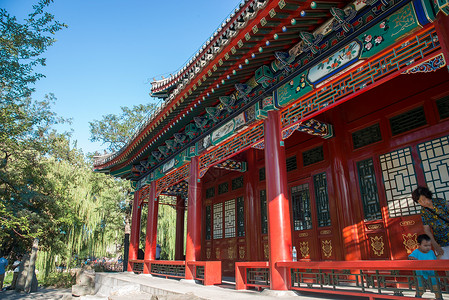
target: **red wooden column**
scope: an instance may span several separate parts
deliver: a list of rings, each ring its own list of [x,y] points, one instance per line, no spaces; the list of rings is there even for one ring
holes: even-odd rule
[[[341,111],[338,107],[332,111],[333,126],[336,136],[329,140],[329,151],[331,154],[331,162],[333,178],[335,183],[334,188],[336,198],[340,212],[338,213],[342,244],[344,245],[343,250],[345,260],[362,260],[361,255],[359,233],[359,228],[361,221],[356,211],[357,207],[352,201],[350,189],[355,187],[351,183],[348,172],[348,162],[347,157],[343,132],[345,130],[342,122]]]
[[[434,23],[435,27],[438,37],[446,63],[448,64],[447,66],[449,69],[449,16],[444,15],[442,12],[439,12],[436,19]]]
[[[261,241],[261,231],[260,208],[260,204],[257,203],[257,194],[258,172],[256,164],[256,154],[254,149],[250,149],[246,151],[247,170],[244,174],[245,194],[244,201],[245,199],[245,210],[246,214],[245,218],[246,240],[246,251],[245,260],[254,261],[259,260],[259,254],[257,250],[260,247],[256,247],[253,245],[260,245]]]
[[[199,174],[199,157],[192,157],[190,164],[190,168],[188,184],[188,197],[187,220],[187,228],[186,251],[186,262],[199,260],[201,253],[201,186]],[[193,271],[188,267],[185,268],[185,275],[187,280],[193,280]]]
[[[185,199],[181,197],[177,196],[176,215],[176,229],[175,250],[175,260],[183,260],[184,240],[184,226],[185,204]]]
[[[156,181],[152,181],[150,185],[150,190],[148,200],[148,210],[147,221],[146,234],[145,249],[144,260],[155,260],[157,241],[157,232],[158,210],[158,199],[156,196]],[[148,269],[148,265],[144,263],[144,273],[148,274],[150,270]]]
[[[278,111],[268,111],[268,118],[264,121],[265,139],[265,158],[266,180],[268,215],[268,226],[270,269],[270,289],[275,290],[288,290],[288,275],[287,268],[276,268],[275,263],[281,261],[292,261],[292,248],[291,221],[288,195],[286,165],[285,150],[281,136],[280,119],[280,115]]]
[[[130,237],[129,254],[128,267],[128,271],[132,273],[132,265],[129,261],[131,260],[135,260],[138,258],[139,240],[140,236],[141,216],[141,207],[139,204],[139,191],[135,191],[134,196],[132,215],[132,220]]]

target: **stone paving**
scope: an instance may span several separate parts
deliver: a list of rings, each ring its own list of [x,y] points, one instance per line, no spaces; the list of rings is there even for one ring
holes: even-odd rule
[[[13,290],[4,291],[0,291],[0,300],[14,300],[18,299],[25,300],[31,299],[36,300],[34,299],[41,300],[66,299],[72,299],[71,294],[71,289],[61,289],[45,288],[39,287],[37,292],[32,293],[28,294],[23,292],[17,292]]]
[[[269,290],[262,291],[250,290],[244,290],[238,291],[234,289],[234,283],[225,279],[222,285],[218,286],[205,286],[189,281],[159,278],[146,275],[138,275],[126,272],[124,273],[97,273],[96,276],[97,285],[103,285],[96,288],[100,292],[92,296],[71,297],[71,289],[56,289],[39,287],[38,292],[29,294],[12,291],[6,291],[0,292],[0,300],[13,300],[17,299],[26,300],[30,299],[37,300],[61,299],[66,300],[70,299],[77,300],[142,300],[146,299],[151,300],[195,300],[208,299],[212,300],[231,299],[238,299],[249,300],[253,299],[268,300],[280,299],[287,300],[319,300],[330,299],[341,300],[345,299],[352,300],[359,300],[368,298],[341,296],[337,296],[325,294],[299,294],[291,291],[283,295],[274,293]]]

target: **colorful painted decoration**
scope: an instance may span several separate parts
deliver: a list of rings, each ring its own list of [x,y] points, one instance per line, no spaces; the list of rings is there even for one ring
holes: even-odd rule
[[[299,33],[300,37],[304,43],[304,45],[302,49],[303,52],[312,52],[312,54],[314,54],[318,53],[319,49],[319,44],[323,38],[323,35],[319,34],[315,35],[307,32],[301,32]]]
[[[216,123],[219,119],[221,110],[219,108],[215,107],[206,107],[205,109],[207,114],[208,114],[211,120]]]
[[[246,84],[238,83],[234,85],[236,86],[235,87],[237,92],[237,95],[238,99],[244,99],[245,102],[248,102],[249,100],[248,94],[252,91],[252,87]]]
[[[414,10],[412,4],[409,3],[387,18],[369,29],[357,38],[363,43],[363,47],[361,55],[361,58],[368,58],[378,53],[393,44],[405,34],[409,33],[410,31],[419,26],[419,24]]]
[[[175,133],[174,135],[174,139],[175,139],[177,143],[182,144],[186,143],[187,141],[187,136],[185,134],[181,133]]]
[[[171,139],[166,141],[165,142],[167,146],[171,151],[175,151],[180,149],[180,145],[178,143],[175,139]]]
[[[166,146],[160,145],[162,146],[158,146],[158,149],[163,156],[168,157],[171,153],[170,149]]]
[[[157,151],[154,151],[151,153],[154,158],[158,161],[162,160],[163,156],[161,152]]]
[[[262,142],[259,142],[253,145],[252,148],[260,150],[263,150],[264,148],[264,141],[260,141]]]
[[[336,31],[340,29],[341,27],[347,34],[352,28],[352,26],[350,22],[356,15],[358,13],[354,9],[350,7],[345,11],[341,9],[334,7],[333,6],[330,10],[331,14],[333,15],[335,19],[333,25],[333,30]]]
[[[194,117],[194,121],[197,127],[198,128],[203,129],[208,128],[210,127],[209,120],[208,118],[202,117]]]
[[[247,163],[242,161],[238,161],[231,159],[229,159],[215,165],[214,167],[217,168],[233,171],[244,172],[246,172],[247,168]]]
[[[211,140],[212,144],[216,145],[217,144],[221,141],[232,135],[234,131],[235,127],[235,122],[236,121],[232,120],[226,123],[218,129],[213,132],[211,136]]]
[[[401,74],[407,74],[424,73],[433,72],[445,66],[446,64],[443,54],[440,54],[435,57],[424,62],[412,68],[411,68]]]
[[[300,124],[296,130],[299,131],[307,133],[311,135],[317,136],[321,137],[325,139],[331,138],[333,135],[333,128],[331,124],[327,124],[316,120],[314,119],[310,119]]]
[[[273,110],[277,108],[275,106],[274,104],[273,97],[269,96],[270,97],[266,97],[260,101],[256,103],[255,107],[256,111],[256,118],[259,119],[263,119],[267,118],[268,112],[269,110]]]
[[[197,120],[194,119],[195,124],[191,123],[190,123],[186,126],[185,133],[186,134],[188,135],[190,139],[192,139],[198,136],[201,132],[199,128],[203,128],[202,127],[198,127],[198,123]],[[202,124],[202,120],[200,118],[198,121]],[[207,121],[206,119],[206,123],[207,125]]]
[[[157,180],[163,177],[168,173],[184,165],[190,159],[187,154],[187,150],[184,150],[166,163],[161,166],[160,166],[153,171],[151,180]]]
[[[274,72],[275,71],[279,70],[283,70],[288,73],[290,73],[293,69],[293,65],[291,64],[295,61],[295,56],[291,55],[288,54],[290,53],[277,51],[274,53],[278,63],[274,65],[278,68],[273,68]],[[273,67],[273,63],[272,66]]]
[[[255,73],[255,80],[265,88],[269,87],[272,84],[274,76],[272,71],[271,70],[268,66],[265,65],[258,68]]]
[[[288,104],[304,95],[312,90],[312,86],[309,83],[306,77],[307,70],[294,78],[287,83],[283,85],[274,93],[275,97],[275,103],[277,107],[282,107]]]
[[[447,16],[449,15],[449,0],[435,0],[436,5],[438,6],[439,10]]]
[[[311,68],[308,73],[307,78],[310,83],[315,85],[336,73],[346,68],[356,61],[359,56],[361,51],[361,47],[359,43],[354,41],[347,45],[316,65]]]
[[[221,96],[219,97],[219,101],[221,102],[223,106],[228,112],[232,112],[236,107],[234,107],[236,100],[234,96],[233,95],[231,96]]]
[[[180,196],[184,198],[187,197],[188,191],[188,183],[185,181],[178,182],[180,183],[171,186],[164,191],[163,190],[163,194],[167,195],[176,196]]]

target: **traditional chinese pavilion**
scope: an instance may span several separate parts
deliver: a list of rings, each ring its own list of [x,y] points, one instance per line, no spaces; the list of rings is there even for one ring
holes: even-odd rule
[[[269,0],[244,0],[181,70],[169,78],[152,82],[151,95],[163,99],[163,104],[145,123],[121,150],[95,163],[95,170],[130,180],[134,190],[129,271],[141,266],[143,272],[192,279],[204,278],[213,273],[236,277],[236,266],[254,266],[255,270],[267,269],[268,286],[275,291],[289,289],[290,273],[281,265],[292,261],[292,247],[296,249],[298,258],[312,261],[391,260],[405,259],[417,245],[417,236],[423,232],[419,209],[409,196],[416,185],[427,185],[439,197],[449,200],[449,73],[446,63],[449,59],[449,5],[447,0],[329,0],[325,1]],[[158,204],[174,204],[178,213],[176,261],[155,261]],[[144,260],[137,260],[141,210],[145,203],[148,210],[147,234]],[[159,195],[177,196],[174,203],[161,203]],[[183,258],[184,213],[186,209],[187,239]]]

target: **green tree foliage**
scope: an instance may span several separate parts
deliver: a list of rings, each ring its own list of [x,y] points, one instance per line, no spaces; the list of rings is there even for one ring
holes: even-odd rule
[[[94,120],[93,122],[89,122],[91,134],[91,142],[101,142],[104,144],[108,145],[108,150],[114,152],[120,150],[126,143],[131,136],[138,130],[139,126],[144,120],[146,116],[156,108],[156,104],[152,103],[142,104],[134,106],[131,108],[125,107],[121,107],[122,111],[120,115],[110,114],[103,116],[102,120]]]
[[[175,256],[176,229],[176,210],[173,206],[164,204],[159,204],[158,211],[157,238],[157,244],[161,245],[161,260],[174,260]],[[146,231],[146,227],[148,214],[148,207],[146,204],[142,210],[141,221],[141,229],[139,249],[145,250]],[[160,195],[160,202],[165,203],[170,203],[168,202],[176,203],[176,201],[172,199],[172,201],[168,200],[168,198],[174,198],[171,196]]]
[[[19,23],[16,18],[11,16],[4,10],[0,8],[0,75],[0,236],[0,243],[2,250],[23,253],[30,250],[34,238],[40,238],[40,252],[37,265],[46,274],[53,269],[56,256],[68,266],[73,263],[75,255],[79,257],[104,255],[118,244],[122,244],[125,215],[129,214],[128,183],[92,171],[91,165],[86,161],[81,151],[72,147],[69,133],[59,133],[54,129],[54,125],[70,121],[56,115],[51,108],[56,98],[52,93],[41,100],[32,99],[32,83],[44,76],[33,71],[36,66],[45,65],[45,60],[41,55],[55,42],[53,35],[65,26],[44,10],[53,1],[41,0],[33,7],[33,11],[23,23]]]
[[[55,20],[53,15],[44,10],[53,0],[40,0],[33,8],[33,12],[29,14],[27,19],[22,23],[18,22],[15,16],[11,16],[5,9],[0,9],[0,72],[0,95],[2,103],[15,102],[19,100],[30,96],[34,89],[30,85],[45,75],[34,72],[35,66],[45,66],[45,59],[41,55],[55,42],[54,35],[57,31],[63,29],[66,25]]]
[[[174,260],[175,252],[176,230],[176,210],[174,207],[167,205],[159,205],[158,218],[157,239],[157,243],[161,245],[161,259],[166,260]]]
[[[120,150],[138,129],[140,124],[145,120],[146,116],[152,112],[156,106],[153,102],[145,105],[139,105],[132,108],[125,107],[121,107],[122,111],[120,115],[111,114],[104,116],[102,120],[90,122],[91,141],[97,142],[98,141],[107,144],[110,151],[116,151]],[[157,243],[161,245],[162,249],[161,255],[161,259],[174,259],[175,249],[176,227],[176,211],[173,207],[165,205],[159,205],[158,218]],[[140,242],[139,247],[143,252],[145,248],[147,209],[142,209]],[[127,216],[128,223],[130,219],[130,215]]]

